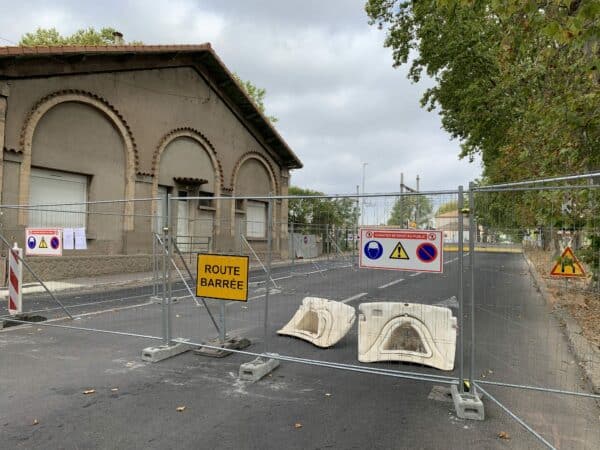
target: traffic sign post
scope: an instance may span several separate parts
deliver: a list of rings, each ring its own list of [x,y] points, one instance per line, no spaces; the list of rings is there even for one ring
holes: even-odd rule
[[[361,268],[441,273],[443,272],[443,236],[441,231],[429,230],[415,230],[380,228],[361,228],[359,232],[360,238],[360,254],[359,263]]]

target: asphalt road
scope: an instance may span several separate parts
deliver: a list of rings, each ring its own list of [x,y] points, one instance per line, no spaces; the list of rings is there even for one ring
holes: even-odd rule
[[[432,383],[285,362],[270,376],[255,384],[237,380],[238,366],[251,358],[246,355],[233,355],[223,359],[211,359],[188,353],[153,365],[141,362],[140,349],[156,343],[152,340],[40,326],[34,326],[0,332],[1,448],[258,448],[263,449],[304,448],[543,448],[539,442],[493,403],[484,399],[487,418],[482,423],[457,419],[451,402],[429,399]],[[252,339],[251,352],[267,351],[303,358],[426,374],[457,376],[458,368],[449,373],[417,365],[397,363],[360,364],[357,360],[357,325],[333,348],[321,349],[301,340],[275,334],[291,317],[304,297],[310,295],[343,301],[352,306],[371,301],[397,301],[452,305],[458,289],[458,265],[454,254],[448,252],[443,275],[336,268],[330,263],[295,266],[293,276],[286,267],[275,269],[278,289],[270,294],[267,343],[263,335],[264,286],[252,287],[249,303],[226,303],[227,331]],[[477,253],[475,276],[476,320],[476,378],[585,392],[582,376],[559,326],[532,283],[523,255]],[[558,448],[600,448],[599,410],[596,400],[486,385],[486,389]],[[87,314],[77,320],[52,323],[156,336],[161,336],[161,305],[147,304],[148,292],[138,287],[109,292],[61,296],[67,305],[87,304],[73,309]],[[198,308],[190,298],[173,305],[174,336],[199,342],[216,335],[204,308]],[[216,315],[220,302],[210,301],[210,308]],[[82,394],[87,388],[96,390],[91,395]],[[470,276],[465,272],[467,294]],[[504,431],[509,440],[497,437]]]

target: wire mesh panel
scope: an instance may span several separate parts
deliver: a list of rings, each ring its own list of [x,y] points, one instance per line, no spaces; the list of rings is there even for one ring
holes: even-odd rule
[[[23,306],[21,320],[48,320],[45,324],[161,337],[161,313],[151,297],[157,295],[155,279],[158,273],[160,247],[155,244],[153,225],[156,221],[151,199],[130,201],[110,201],[1,207],[0,233],[4,238],[2,252],[4,258],[8,257],[8,249],[15,244],[23,249],[23,277],[22,284]],[[53,246],[54,242],[40,235],[36,238],[38,232],[54,232],[59,242],[57,256],[42,256],[40,250]],[[4,301],[0,309],[3,320],[9,317]],[[64,318],[76,318],[78,321],[63,321]]]
[[[475,190],[474,209],[477,234],[472,272],[465,287],[472,290],[474,302],[474,334],[465,351],[474,351],[472,374],[486,389],[490,389],[538,430],[553,445],[565,445],[570,448],[594,448],[600,444],[600,434],[595,418],[598,412],[588,378],[599,367],[598,338],[600,297],[598,293],[598,224],[599,191],[585,179],[566,185],[562,184]],[[517,391],[507,391],[498,386],[517,386]],[[554,392],[569,392],[559,398]],[[545,393],[531,393],[534,388]],[[581,338],[581,333],[587,338],[588,344]]]
[[[239,337],[248,338],[252,344],[249,350],[258,353],[266,352],[308,361],[342,364],[353,370],[405,372],[430,379],[451,380],[458,374],[458,280],[459,256],[456,238],[456,193],[443,193],[434,195],[370,196],[364,204],[352,197],[286,197],[288,212],[281,198],[244,198],[242,204],[251,209],[240,210],[240,199],[214,198],[219,215],[211,253],[222,255],[247,255],[250,263],[248,302],[193,298],[195,262],[191,262],[187,273],[180,272],[172,288],[183,295],[172,307],[173,336],[204,343]],[[448,229],[442,233],[446,242],[441,246],[439,256],[443,274],[359,268],[359,256],[364,250],[359,239],[361,226],[389,230],[398,228],[418,230]],[[392,322],[391,328],[379,318],[371,322],[371,304]],[[258,214],[258,203],[265,203],[264,213]],[[417,259],[416,253],[405,257]],[[386,253],[385,260],[394,257]],[[180,200],[173,197],[173,205]]]

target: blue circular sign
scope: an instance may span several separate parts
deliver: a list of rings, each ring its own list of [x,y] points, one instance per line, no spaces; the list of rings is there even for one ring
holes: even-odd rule
[[[50,243],[51,247],[55,250],[59,248],[60,242],[58,237],[55,236],[51,238]]]
[[[373,260],[377,260],[382,256],[383,252],[383,246],[378,241],[372,240],[366,243],[364,247],[364,252],[367,258]]]
[[[437,248],[434,244],[426,242],[421,244],[417,247],[416,253],[419,260],[426,263],[429,263],[433,261],[437,258],[437,252],[438,254]]]
[[[36,238],[33,236],[29,236],[28,241],[27,239],[27,244],[30,250],[31,249],[35,249],[37,242]]]

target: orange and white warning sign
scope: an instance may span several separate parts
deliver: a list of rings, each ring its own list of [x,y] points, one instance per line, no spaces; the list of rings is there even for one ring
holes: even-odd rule
[[[566,247],[562,254],[555,264],[550,274],[550,275],[554,276],[565,277],[586,277],[585,271],[570,247]]]

